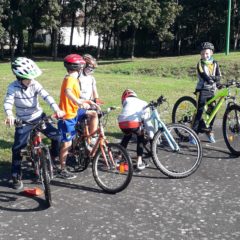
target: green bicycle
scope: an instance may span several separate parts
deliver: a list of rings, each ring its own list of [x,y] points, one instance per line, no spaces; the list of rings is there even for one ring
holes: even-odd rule
[[[223,84],[221,89],[219,89],[213,98],[212,98],[205,104],[203,113],[202,118],[207,129],[210,125],[210,124],[225,101],[226,103],[226,109],[223,116],[222,129],[225,143],[232,154],[240,156],[240,106],[236,102],[236,96],[240,87],[240,82],[231,80],[224,84]],[[184,96],[177,100],[177,101],[174,105],[172,113],[172,123],[181,123],[191,127],[196,113],[196,107],[197,105],[196,100],[189,96]],[[233,88],[236,92],[234,94]]]

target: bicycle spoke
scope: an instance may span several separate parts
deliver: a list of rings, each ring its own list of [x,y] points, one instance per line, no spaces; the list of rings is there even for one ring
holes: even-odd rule
[[[170,133],[177,144],[179,148],[177,151],[173,149],[164,135],[160,130],[155,136],[153,142],[153,150],[154,162],[157,167],[165,174],[170,177],[179,178],[188,176],[192,174],[199,167],[202,157],[202,149],[199,140],[194,132],[190,129],[183,125],[173,124],[167,127]],[[196,142],[195,145],[190,143],[189,140],[186,140],[186,136],[188,138],[193,137]]]
[[[128,185],[132,177],[132,163],[125,150],[120,145],[116,144],[109,144],[103,153],[100,149],[97,153],[94,159],[93,166],[93,174],[96,181],[99,186],[105,191],[109,193],[116,193],[121,191],[125,189]]]

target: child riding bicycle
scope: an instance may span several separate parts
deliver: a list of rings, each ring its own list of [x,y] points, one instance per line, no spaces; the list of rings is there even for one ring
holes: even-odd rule
[[[124,135],[121,141],[121,145],[126,148],[133,134],[137,134],[137,169],[142,170],[146,167],[142,159],[143,151],[143,145],[144,137],[142,129],[142,121],[144,122],[144,126],[148,134],[150,139],[153,139],[154,134],[154,130],[150,118],[150,113],[149,108],[143,110],[147,103],[137,97],[137,95],[134,91],[130,89],[126,89],[123,93],[121,98],[122,102],[123,109],[118,117],[119,128],[123,131]]]
[[[99,97],[96,84],[96,80],[92,74],[97,66],[97,63],[95,58],[89,54],[82,55],[85,62],[85,65],[81,74],[79,78],[79,81],[81,93],[80,99],[87,100],[91,100],[95,102],[96,104],[100,104]],[[90,133],[96,131],[98,124],[98,116],[96,111],[88,110],[81,110],[81,114],[84,116],[88,117],[89,129]],[[91,140],[94,141],[94,138]]]
[[[59,106],[66,114],[63,120],[58,121],[58,127],[61,133],[61,138],[62,144],[60,152],[60,158],[61,170],[59,176],[65,179],[72,179],[76,177],[75,175],[67,171],[66,166],[66,159],[70,148],[72,144],[72,140],[76,134],[75,126],[77,122],[81,120],[83,116],[82,111],[84,111],[90,107],[90,104],[94,106],[98,109],[99,107],[93,101],[80,99],[80,88],[78,79],[80,75],[85,64],[84,59],[80,55],[76,54],[69,54],[64,59],[64,65],[68,73],[65,77],[62,83],[61,90],[60,98],[60,102]]]
[[[11,63],[12,70],[17,79],[9,85],[7,91],[4,102],[4,108],[6,115],[5,123],[13,127],[15,118],[13,112],[13,108],[15,105],[16,117],[21,120],[36,123],[45,116],[42,109],[39,104],[38,100],[38,96],[41,96],[44,101],[48,104],[57,115],[58,117],[62,117],[66,114],[59,109],[53,98],[49,94],[35,78],[36,78],[42,74],[42,72],[36,64],[30,59],[23,57],[19,57],[14,60]],[[24,125],[15,129],[14,141],[12,149],[12,165],[11,172],[13,183],[13,189],[19,190],[23,188],[22,178],[21,163],[22,161],[21,150],[26,147],[29,136],[33,126],[29,125]],[[47,123],[46,128],[43,132],[46,136],[52,140],[51,155],[53,159],[59,157],[60,139],[60,132],[49,123]]]
[[[197,65],[197,69],[198,81],[195,92],[197,97],[197,112],[195,118],[194,118],[192,127],[194,131],[198,134],[200,132],[206,132],[209,142],[214,143],[215,141],[214,134],[212,130],[213,122],[214,124],[214,118],[207,129],[202,119],[203,110],[205,105],[207,101],[213,97],[217,88],[221,86],[220,82],[221,74],[219,66],[217,61],[213,57],[214,45],[209,42],[203,42],[201,45],[201,58]],[[191,143],[191,138],[190,141]]]

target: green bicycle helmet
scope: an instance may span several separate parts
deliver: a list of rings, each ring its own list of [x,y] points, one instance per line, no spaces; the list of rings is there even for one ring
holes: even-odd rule
[[[41,75],[42,73],[42,72],[39,68],[34,61],[25,57],[19,57],[12,61],[11,65],[13,73],[19,78],[24,79],[33,79]]]

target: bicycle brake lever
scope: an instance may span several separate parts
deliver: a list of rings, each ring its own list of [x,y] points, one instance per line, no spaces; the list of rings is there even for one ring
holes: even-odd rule
[[[14,120],[14,124],[19,127],[22,126],[22,120],[17,118]]]

